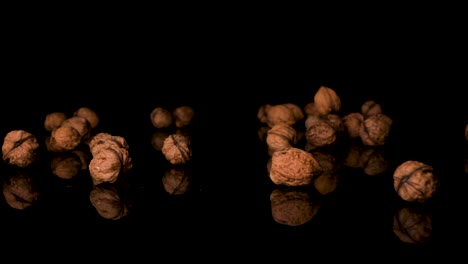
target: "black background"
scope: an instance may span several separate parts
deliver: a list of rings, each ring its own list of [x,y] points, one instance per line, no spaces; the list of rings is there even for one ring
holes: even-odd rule
[[[100,219],[88,202],[86,195],[79,186],[63,189],[53,189],[38,209],[27,212],[15,212],[2,205],[2,224],[10,231],[5,235],[19,243],[32,248],[44,246],[52,251],[63,250],[74,256],[93,251],[118,250],[132,256],[164,255],[166,249],[185,251],[196,248],[193,257],[209,258],[212,251],[240,254],[265,250],[266,256],[280,248],[291,255],[302,253],[312,258],[318,252],[353,250],[353,256],[362,257],[376,251],[385,256],[431,256],[448,252],[442,247],[451,246],[462,229],[461,207],[466,179],[463,166],[466,143],[463,137],[464,126],[468,123],[464,93],[466,81],[459,64],[461,54],[453,49],[429,45],[426,38],[408,40],[409,34],[388,45],[385,38],[370,38],[358,43],[345,35],[329,39],[317,33],[310,40],[284,30],[284,35],[260,33],[254,29],[238,32],[223,27],[206,32],[195,27],[173,32],[147,31],[123,27],[117,30],[101,26],[90,32],[82,32],[77,28],[64,35],[64,28],[44,32],[33,30],[19,38],[9,38],[3,55],[1,119],[3,136],[12,129],[23,129],[44,137],[43,123],[46,114],[55,110],[70,114],[84,105],[95,110],[101,119],[99,130],[126,137],[135,163],[133,177],[134,210],[128,219],[113,222]],[[395,122],[388,146],[392,167],[380,179],[359,175],[354,179],[347,178],[342,191],[335,196],[317,219],[303,227],[290,228],[277,225],[272,221],[269,209],[269,194],[273,187],[265,176],[265,153],[257,138],[258,121],[255,117],[261,104],[294,103],[303,106],[310,101],[321,84],[333,88],[342,100],[342,114],[359,111],[361,104],[369,99],[376,100]],[[414,247],[398,243],[389,230],[393,212],[400,204],[394,196],[389,180],[396,165],[408,159],[418,160],[432,165],[441,174],[441,194],[435,201],[434,239],[428,246]],[[165,164],[150,145],[151,136],[154,131],[149,116],[153,107],[162,106],[172,109],[181,105],[193,105],[196,115],[193,131],[193,157],[194,191],[181,198],[168,196],[162,191],[159,178]]]

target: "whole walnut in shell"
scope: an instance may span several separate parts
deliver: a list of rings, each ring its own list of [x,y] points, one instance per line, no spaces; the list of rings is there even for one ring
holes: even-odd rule
[[[373,115],[380,114],[382,113],[382,110],[380,104],[377,103],[373,100],[369,100],[365,102],[364,103],[361,107],[361,111],[364,117],[365,118],[366,118]]]
[[[271,211],[273,220],[280,224],[290,226],[300,226],[312,220],[317,213],[321,206],[321,202],[316,199],[314,199],[310,193],[304,190],[292,188],[277,188],[272,191],[270,195]]]
[[[172,134],[166,138],[163,143],[161,150],[166,159],[172,164],[184,164],[188,163],[191,159],[192,153],[191,147],[191,143],[189,138],[183,135],[179,134]]]
[[[76,116],[74,116],[67,119],[62,122],[61,127],[71,127],[75,129],[79,132],[81,139],[83,139],[89,137],[91,130],[90,124],[88,122],[84,117]]]
[[[106,149],[109,148],[118,150],[118,149],[122,148],[128,150],[129,146],[125,138],[107,133],[103,132],[97,134],[92,137],[88,144],[90,150],[93,155],[98,152],[102,149]]]
[[[185,127],[191,125],[193,122],[194,114],[194,110],[191,106],[187,106],[183,105],[185,106],[180,106],[176,108],[173,112],[173,116],[174,122],[176,127],[179,128]]]
[[[123,198],[114,184],[103,183],[92,187],[89,197],[91,203],[101,217],[111,220],[118,220],[128,215],[131,204],[130,202]]]
[[[271,165],[269,176],[273,183],[278,185],[295,186],[303,186],[311,184],[314,178],[322,173],[323,171],[319,164],[315,159],[312,154],[301,149],[292,147],[285,150],[277,151],[272,154]]]
[[[150,119],[152,124],[155,128],[165,128],[171,126],[173,121],[172,117],[172,113],[168,110],[162,107],[157,107],[152,110],[152,111],[150,115]]]
[[[75,111],[73,115],[76,116],[81,117],[87,120],[88,123],[91,130],[97,127],[99,123],[99,117],[96,112],[92,109],[88,107],[80,107],[79,109]]]
[[[394,172],[393,176],[394,184],[394,188],[397,193],[403,200],[411,202],[418,202],[423,203],[429,200],[435,194],[438,189],[439,183],[437,178],[434,174],[434,171],[432,167],[421,162],[410,160],[399,165]]]
[[[320,86],[318,90],[315,94],[314,97],[314,101],[313,101],[318,112],[322,115],[326,115],[330,113],[339,111],[341,107],[341,101],[340,99],[334,90],[328,87],[324,86]]]
[[[79,132],[74,128],[70,126],[62,126],[52,131],[51,135],[47,139],[46,145],[48,150],[54,152],[63,152],[73,150],[77,148],[81,143],[82,138]]]
[[[111,147],[107,148],[103,148],[93,154],[92,158],[89,164],[89,171],[94,185],[100,184],[105,182],[112,183],[116,182],[121,176],[126,176],[132,167],[132,160],[127,149],[123,148],[114,148]]]
[[[364,145],[373,146],[382,146],[385,142],[389,135],[390,130],[393,122],[391,118],[383,114],[376,114],[368,117],[364,119],[361,126],[360,135],[362,141]]]
[[[48,131],[50,132],[57,128],[61,126],[61,125],[67,118],[66,114],[62,112],[54,112],[47,114],[44,121],[44,128]]]
[[[266,122],[269,127],[273,127],[274,125],[281,124],[292,126],[296,124],[298,120],[297,120],[292,108],[289,106],[285,104],[280,104],[276,105],[273,105],[267,108],[266,111]]]
[[[420,208],[407,207],[403,207],[398,209],[394,216],[393,221],[393,232],[402,242],[414,244],[418,244],[425,243],[431,237],[432,233],[432,215],[428,212]]]
[[[282,150],[291,147],[297,143],[296,134],[297,136],[296,130],[292,127],[288,125],[282,124],[277,124],[267,131],[266,143],[267,143],[269,149],[273,152],[278,150]]]
[[[313,116],[320,116],[321,114],[317,108],[314,102],[308,102],[304,107],[304,113],[308,116],[312,115]]]
[[[337,132],[335,128],[335,125],[330,123],[328,119],[324,119],[320,117],[313,116],[309,116],[306,120],[306,130],[305,137],[307,142],[314,146],[319,147],[327,146],[333,144],[337,139]]]
[[[345,131],[349,137],[350,138],[354,139],[355,138],[359,138],[360,136],[360,132],[362,123],[364,120],[364,116],[360,113],[350,113],[342,118],[343,123],[344,125]]]
[[[16,166],[22,168],[28,167],[32,165],[37,161],[37,157],[39,153],[39,144],[35,135],[23,130],[12,130],[5,135],[4,140],[2,147],[3,160],[8,164]]]

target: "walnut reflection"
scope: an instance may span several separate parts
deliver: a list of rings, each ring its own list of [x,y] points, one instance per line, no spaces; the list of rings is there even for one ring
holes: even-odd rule
[[[338,172],[341,166],[337,161],[334,155],[329,152],[318,150],[314,150],[310,152],[318,162],[322,168],[323,172],[314,179],[313,184],[315,188],[320,194],[325,195],[329,194],[336,190],[339,182],[339,176]]]
[[[25,169],[14,169],[14,171],[8,173],[6,178],[3,181],[2,188],[3,186],[3,193],[6,203],[12,208],[20,210],[23,210],[30,207],[35,204],[39,199],[41,194],[39,185],[38,176],[33,171]]]
[[[170,134],[172,134],[169,130],[163,129],[158,129],[157,131],[153,133],[151,140],[151,144],[155,150],[156,149],[157,151],[161,151],[164,141]]]
[[[373,176],[378,175],[384,172],[388,169],[388,160],[386,159],[385,152],[384,148],[380,146],[366,146],[355,144],[349,146],[349,148],[344,160],[344,166],[351,168],[361,169],[366,175]]]
[[[53,175],[57,176],[58,178],[65,179],[73,179],[79,175],[83,172],[87,172],[89,161],[90,163],[90,155],[85,152],[81,150],[75,150],[71,151],[53,153],[50,163],[50,167]]]
[[[424,243],[431,237],[432,231],[432,215],[426,209],[419,205],[415,206],[402,207],[397,210],[394,216],[393,221],[393,231],[396,236],[404,243],[418,244]]]
[[[120,186],[112,183],[105,182],[94,186],[90,192],[89,197],[91,203],[101,217],[111,220],[118,220],[125,217],[129,214],[129,210],[132,204],[128,196]]]
[[[321,201],[316,197],[314,197],[310,189],[304,189],[300,187],[278,187],[272,191],[270,195],[271,211],[273,220],[280,224],[290,226],[299,226],[305,224],[313,219],[321,206]]]
[[[171,165],[165,170],[162,178],[162,182],[165,190],[168,194],[173,195],[180,195],[184,194],[189,191],[191,184],[191,179],[192,175],[190,166],[186,165]]]

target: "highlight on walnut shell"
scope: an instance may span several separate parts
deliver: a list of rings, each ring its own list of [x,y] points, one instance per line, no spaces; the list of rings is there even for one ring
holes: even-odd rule
[[[396,236],[404,243],[416,244],[422,244],[426,242],[431,238],[432,234],[433,227],[432,220],[432,215],[426,210],[422,208],[416,207],[400,207],[396,212],[393,218],[393,231]]]
[[[190,190],[192,174],[191,173],[191,168],[187,166],[183,165],[172,165],[164,171],[164,176],[163,174],[162,180],[163,186],[166,192],[171,195],[181,195],[186,193]]]
[[[2,147],[2,157],[4,162],[10,165],[16,166],[20,168],[24,168],[32,166],[38,159],[39,149],[40,145],[39,144],[36,136],[29,132],[24,130],[12,130],[5,135]]]
[[[320,114],[321,115],[326,115],[330,113],[337,112],[340,110],[341,106],[341,101],[339,97],[334,90],[328,87],[324,86],[320,86],[316,93],[315,93],[313,101],[317,110]]]
[[[393,180],[394,188],[400,198],[406,201],[424,203],[434,196],[434,194],[438,191],[439,183],[438,178],[435,176],[433,167],[418,161],[409,160],[399,165],[395,170],[393,176]]]
[[[298,226],[303,225],[311,221],[316,215],[321,206],[321,202],[317,198],[313,197],[310,191],[299,189],[296,187],[291,187],[287,188],[277,188],[272,191],[270,195],[271,211],[272,217],[275,222],[282,225],[293,226]]]
[[[38,202],[41,195],[41,191],[38,182],[37,176],[31,172],[23,169],[18,169],[6,177],[3,181],[2,188],[3,186],[3,194],[6,202],[10,207],[18,210],[22,210],[26,209],[30,207]]]
[[[181,134],[172,134],[164,140],[161,151],[165,157],[170,163],[175,165],[180,164],[185,164],[191,161],[192,154],[190,138]]]
[[[129,213],[131,205],[131,201],[121,194],[118,188],[113,184],[106,183],[102,183],[94,186],[90,192],[89,199],[92,205],[96,210],[99,215],[104,218],[110,220],[118,220],[126,217]]]
[[[157,107],[152,110],[152,111],[150,115],[150,119],[153,126],[158,129],[170,127],[173,123],[173,118],[172,114],[168,109],[161,107]]]
[[[292,147],[285,150],[277,151],[272,154],[270,171],[269,176],[273,183],[277,185],[296,186],[303,186],[310,185],[315,177],[321,174],[323,171],[319,164],[313,156],[313,155],[299,148]]]
[[[305,122],[306,131],[305,136],[306,141],[312,145],[310,146],[322,147],[331,145],[336,142],[338,133],[336,128],[340,125],[335,123],[330,122],[332,121],[336,122],[336,119],[331,119],[314,116],[308,116]]]

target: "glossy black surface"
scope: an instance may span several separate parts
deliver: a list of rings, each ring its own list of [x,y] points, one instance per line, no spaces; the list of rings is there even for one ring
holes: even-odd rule
[[[88,254],[88,250],[103,251],[116,250],[136,256],[164,255],[167,250],[185,252],[195,249],[199,252],[194,258],[203,258],[215,252],[237,255],[256,253],[267,256],[274,254],[303,255],[313,258],[315,254],[334,252],[338,255],[348,250],[353,252],[349,257],[366,258],[370,252],[388,256],[430,257],[447,254],[457,243],[455,238],[466,229],[460,222],[467,175],[465,168],[467,154],[463,131],[467,120],[457,92],[449,94],[430,91],[444,84],[443,80],[424,76],[424,82],[414,75],[409,83],[402,84],[403,76],[391,80],[392,75],[374,75],[368,80],[367,75],[311,74],[300,68],[276,67],[264,61],[242,69],[230,68],[228,72],[210,65],[212,75],[200,69],[195,73],[181,69],[171,74],[152,75],[148,69],[141,71],[134,69],[126,73],[117,67],[99,74],[83,70],[72,73],[62,70],[59,78],[39,74],[35,81],[51,88],[26,93],[24,97],[15,96],[2,105],[2,136],[12,129],[24,129],[38,136],[41,143],[48,136],[42,125],[46,114],[57,110],[71,115],[78,107],[87,106],[95,110],[101,122],[94,132],[106,132],[124,137],[128,142],[134,165],[125,181],[109,188],[121,197],[128,214],[116,220],[105,219],[88,199],[93,188],[87,171],[72,180],[60,180],[52,174],[49,166],[52,155],[42,146],[41,163],[30,172],[38,184],[39,200],[23,210],[14,209],[3,198],[0,203],[0,223],[12,249],[19,244],[32,248],[41,247],[68,252],[72,255]],[[322,194],[313,185],[308,188],[284,188],[273,184],[268,177],[267,164],[269,157],[264,144],[258,137],[259,122],[256,117],[258,108],[263,104],[294,103],[302,106],[311,101],[320,84],[332,87],[341,98],[343,105],[340,115],[356,111],[366,99],[372,99],[380,103],[385,111],[394,121],[388,143],[377,152],[387,164],[386,169],[372,176],[361,169],[342,165],[352,144],[341,142],[326,152],[335,158],[339,168],[336,172],[337,185],[330,193]],[[159,151],[152,146],[151,139],[156,130],[151,124],[149,116],[153,107],[162,106],[172,109],[181,105],[193,106],[196,117],[189,132],[193,140],[193,160],[185,167],[187,189],[176,196],[163,185],[163,176],[171,167]],[[440,190],[430,202],[420,206],[400,201],[393,188],[392,174],[396,166],[409,159],[421,161],[433,166],[440,179]],[[394,217],[404,208],[421,212],[431,221],[426,230],[431,235],[422,243],[405,243],[393,231]],[[305,200],[299,204],[313,213],[298,226],[291,226],[275,218],[270,198],[273,192],[282,195],[293,191]],[[8,166],[2,163],[1,178],[4,183],[16,173]],[[255,65],[264,68],[257,73]],[[35,85],[30,79],[26,84]]]

